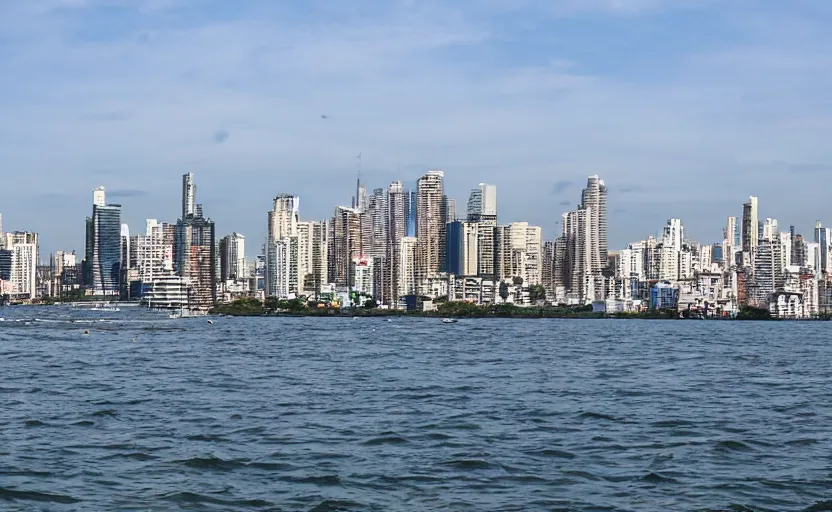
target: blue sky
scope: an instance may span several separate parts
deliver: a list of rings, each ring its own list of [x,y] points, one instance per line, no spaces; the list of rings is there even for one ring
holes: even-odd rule
[[[381,187],[398,178],[409,184],[430,167],[446,170],[446,192],[463,205],[471,188],[483,180],[497,185],[501,221],[525,220],[543,226],[546,239],[558,234],[560,213],[575,206],[587,175],[598,173],[609,185],[611,249],[657,232],[669,217],[681,217],[689,235],[708,243],[720,239],[725,216],[741,214],[741,205],[750,194],[759,195],[761,213],[808,234],[816,218],[828,220],[826,183],[832,169],[832,34],[832,2],[809,0],[353,0],[349,1],[203,0],[0,0],[0,148],[3,190],[0,206],[5,228],[40,231],[43,251],[83,248],[84,218],[91,209],[91,189],[104,184],[134,232],[143,229],[145,217],[174,221],[179,211],[181,173],[195,172],[199,198],[221,235],[237,230],[248,236],[252,250],[263,240],[271,198],[278,193],[300,194],[303,219],[329,218],[335,205],[350,202],[360,151],[368,188]]]

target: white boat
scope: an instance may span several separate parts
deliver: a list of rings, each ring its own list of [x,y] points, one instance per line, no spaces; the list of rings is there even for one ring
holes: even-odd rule
[[[172,319],[191,318],[197,317],[204,316],[208,313],[198,310],[192,310],[183,308],[175,311],[168,316]]]
[[[87,310],[89,311],[102,312],[120,312],[120,308],[116,307],[94,307]]]
[[[458,321],[457,319],[449,318],[444,318],[443,320],[442,318],[442,323],[450,324],[451,323],[457,323]]]

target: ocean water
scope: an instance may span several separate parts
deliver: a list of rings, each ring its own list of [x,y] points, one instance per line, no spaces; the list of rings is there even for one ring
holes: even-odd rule
[[[438,319],[260,318],[174,319],[131,307],[119,312],[92,312],[64,307],[13,307],[0,310],[0,511],[196,510],[238,511],[691,511],[708,510],[811,511],[832,510],[832,470],[832,323],[478,319],[443,325]]]

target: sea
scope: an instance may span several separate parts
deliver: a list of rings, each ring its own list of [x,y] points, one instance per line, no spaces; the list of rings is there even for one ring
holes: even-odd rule
[[[140,308],[98,312],[65,306],[0,307],[0,510],[5,511],[541,511],[609,512],[640,511],[832,511],[832,323],[529,319],[469,319],[448,325],[435,318],[251,318],[209,317],[176,319]]]

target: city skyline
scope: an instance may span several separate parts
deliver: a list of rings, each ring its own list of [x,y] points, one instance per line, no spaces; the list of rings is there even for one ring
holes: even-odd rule
[[[704,243],[720,243],[727,232],[725,220],[735,216],[736,222],[734,237],[744,233],[742,221],[749,205],[753,203],[754,216],[758,219],[753,229],[752,239],[756,240],[759,235],[755,230],[762,229],[763,220],[767,218],[779,219],[775,216],[769,214],[771,209],[778,210],[776,205],[772,206],[768,201],[763,201],[764,207],[761,216],[758,205],[760,198],[755,195],[745,195],[733,212],[727,212],[721,219],[722,224],[713,226],[707,231],[714,235],[701,237],[688,228],[688,219],[672,214],[672,209],[662,216],[662,220],[649,226],[632,228],[635,235],[622,243],[607,243],[608,252],[614,252],[624,248],[634,240],[648,236],[661,237],[664,224],[668,219],[681,219],[685,224],[687,238]],[[120,208],[121,225],[130,226],[131,233],[141,232],[147,221],[157,219],[173,223],[180,219],[183,212],[192,211],[197,207],[201,208],[202,204],[195,204],[194,172],[176,175],[181,186],[176,195],[175,203],[172,208],[166,204],[166,210],[174,209],[177,213],[172,216],[153,215],[134,222],[127,221],[136,217],[135,213],[131,214],[131,202],[139,205],[132,205],[134,209],[142,209],[140,198],[129,198],[125,201],[115,205]],[[86,243],[82,240],[75,245],[65,246],[51,243],[43,231],[32,228],[32,222],[21,226],[14,225],[8,220],[16,218],[15,213],[0,212],[1,226],[7,232],[33,232],[39,234],[41,261],[50,254],[75,251],[79,256],[83,256]],[[528,222],[529,224],[541,226],[544,240],[553,241],[563,232],[563,217],[568,211],[581,206],[581,195],[587,191],[580,192],[581,185],[572,191],[573,206],[558,206],[557,221],[550,230],[544,225],[537,224],[525,219],[505,219],[504,215],[500,215],[500,224],[510,224],[514,222]],[[340,203],[333,205],[319,217],[312,216],[304,209],[299,218],[301,196],[279,192],[276,197],[291,197],[296,202],[294,208],[296,221],[301,218],[307,221],[318,220],[331,220],[333,207],[353,208],[350,204],[354,202],[355,185],[353,181],[353,191],[344,191],[353,195]],[[217,242],[222,237],[233,234],[240,234],[248,238],[250,250],[258,250],[261,245],[269,243],[269,229],[263,230],[261,225],[259,230],[256,226],[249,234],[239,229],[216,228]],[[458,198],[445,194],[449,200],[456,201],[462,206],[456,212],[455,219],[460,220],[470,219],[469,210],[472,192],[477,192],[478,187],[485,186],[500,190],[496,184],[479,182],[469,187],[466,194],[460,194]],[[788,218],[780,220],[780,230],[794,227],[796,233],[809,238],[817,223],[827,221],[823,217],[819,216],[805,226],[791,222]],[[93,193],[93,206],[106,195],[108,205],[114,202],[109,199],[123,197],[118,189],[112,194],[105,185],[99,185],[88,191]],[[415,194],[418,184],[418,178],[414,180],[394,180],[394,182],[402,183],[403,191]],[[621,234],[617,236],[609,226],[618,224],[610,220],[616,217],[607,213],[607,232],[609,239],[614,241],[622,238]],[[375,189],[387,189],[387,185],[376,187],[376,183],[367,184],[363,179],[361,187],[369,193]],[[210,216],[205,216],[216,225],[223,226],[223,221]],[[446,173],[440,169],[435,169],[443,174],[443,181]],[[588,179],[597,178],[597,175],[589,175]],[[88,199],[86,203],[88,213],[90,203]],[[269,202],[276,200],[273,193]],[[83,228],[78,235],[84,237]],[[188,193],[190,189],[194,190],[189,196]],[[409,190],[406,183],[411,183]],[[304,200],[304,206],[309,202]],[[605,180],[601,180],[603,186]]]
[[[446,170],[445,193],[461,202],[474,182],[494,183],[500,188],[503,219],[527,220],[553,234],[561,211],[575,208],[574,194],[587,174],[601,174],[609,184],[609,247],[619,247],[672,216],[684,219],[690,236],[705,240],[719,236],[712,230],[750,194],[759,197],[768,215],[808,229],[824,213],[821,187],[783,188],[782,177],[795,176],[795,183],[821,179],[832,163],[824,136],[832,125],[832,113],[825,99],[832,77],[826,64],[831,38],[823,29],[832,18],[832,8],[817,2],[707,2],[674,2],[663,0],[527,2],[509,7],[505,2],[362,2],[345,7],[326,2],[298,5],[252,0],[229,12],[210,4],[166,1],[36,0],[0,4],[4,35],[0,75],[16,78],[0,82],[0,103],[7,114],[0,122],[0,148],[16,189],[3,203],[7,227],[40,231],[47,251],[79,245],[79,236],[68,220],[88,213],[87,190],[104,183],[113,201],[125,205],[125,222],[141,225],[146,217],[176,218],[178,190],[167,184],[189,170],[200,175],[200,195],[223,233],[256,233],[262,208],[281,189],[300,195],[309,218],[327,217],[332,204],[348,204],[355,178],[355,155],[362,152],[364,181],[382,186],[398,178],[408,184],[430,167]]]

